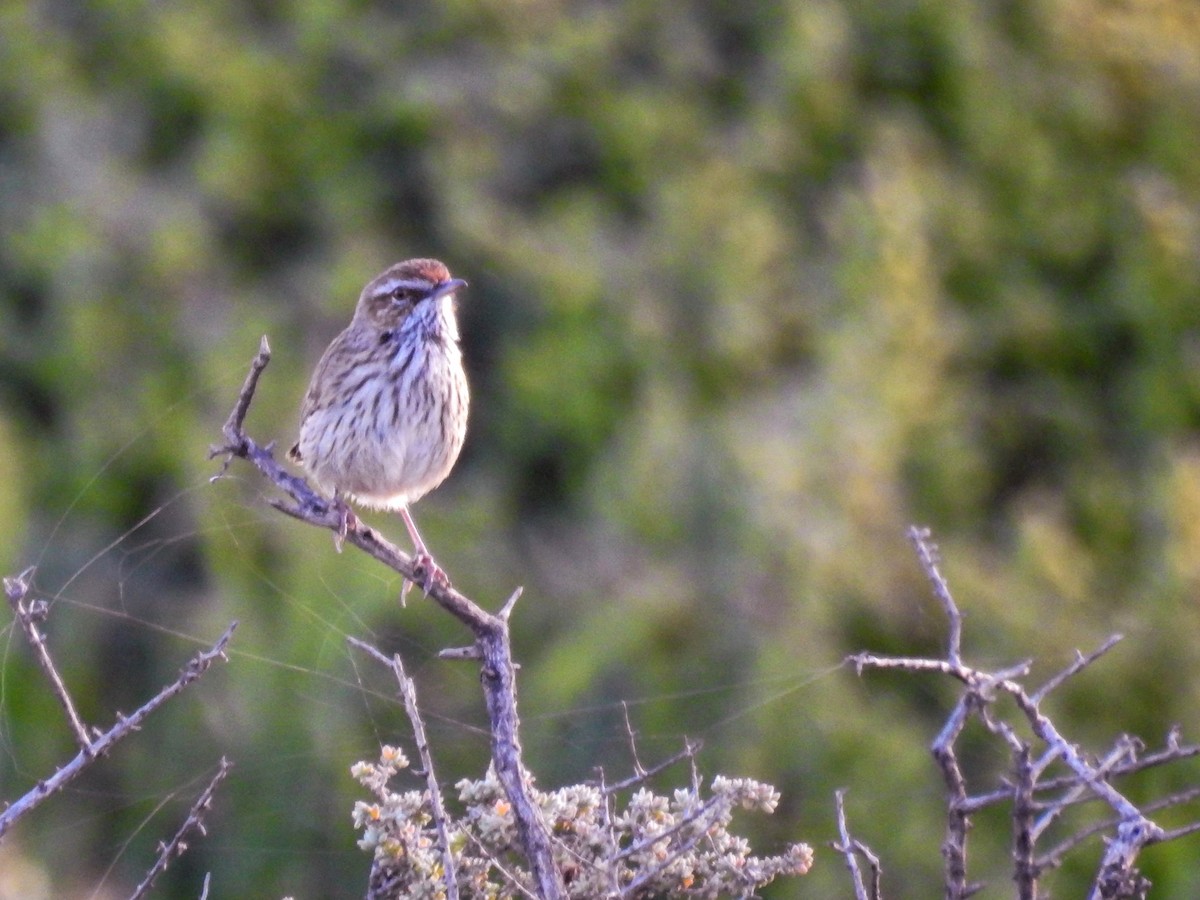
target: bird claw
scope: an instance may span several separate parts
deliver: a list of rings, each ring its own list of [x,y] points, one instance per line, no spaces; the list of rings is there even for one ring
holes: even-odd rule
[[[428,597],[434,587],[446,588],[450,586],[450,581],[445,571],[438,566],[429,553],[424,550],[419,550],[414,553],[413,560],[413,579],[403,578],[399,600],[402,607],[406,606],[407,597],[414,585],[421,585],[424,596]]]
[[[445,572],[434,560],[427,550],[420,549],[414,554],[413,563],[413,570],[416,581],[421,587],[426,597],[435,586],[443,588],[450,586],[449,578]]]

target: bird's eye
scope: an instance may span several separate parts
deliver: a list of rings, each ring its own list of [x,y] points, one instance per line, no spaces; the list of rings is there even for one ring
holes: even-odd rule
[[[398,303],[411,303],[415,292],[412,289],[400,287],[392,291],[392,299]]]

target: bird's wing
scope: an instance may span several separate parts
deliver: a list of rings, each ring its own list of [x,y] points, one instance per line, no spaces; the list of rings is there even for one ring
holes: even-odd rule
[[[352,364],[360,356],[357,345],[361,343],[362,331],[346,328],[334,339],[324,352],[315,369],[301,407],[300,422],[301,432],[310,414],[325,407],[345,380],[344,373],[337,370]],[[298,442],[288,450],[288,457],[297,462],[302,461]]]

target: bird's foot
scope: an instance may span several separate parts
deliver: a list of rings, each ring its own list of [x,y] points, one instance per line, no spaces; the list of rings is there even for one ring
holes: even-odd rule
[[[449,578],[446,573],[434,560],[427,550],[423,548],[418,548],[413,557],[413,568],[416,581],[420,585],[427,597],[435,586],[444,588],[450,585]]]
[[[343,498],[335,497],[331,505],[338,518],[338,527],[334,535],[334,544],[336,552],[341,553],[346,537],[351,530],[358,530],[361,525],[360,521]]]
[[[437,564],[427,549],[406,506],[400,508],[400,513],[415,547],[412,560],[414,579],[410,581],[406,580],[401,592],[400,601],[403,606],[407,595],[413,583],[420,584],[427,597],[435,585],[444,588],[449,587],[450,583],[448,576]]]

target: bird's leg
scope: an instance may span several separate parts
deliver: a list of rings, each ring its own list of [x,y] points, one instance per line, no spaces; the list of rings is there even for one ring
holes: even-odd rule
[[[341,553],[348,532],[352,529],[357,530],[360,523],[357,517],[340,493],[335,491],[332,503],[334,512],[338,515],[338,528],[334,536],[334,544],[336,552]]]
[[[400,507],[400,512],[409,533],[414,546],[414,570],[418,578],[425,572],[421,585],[427,595],[436,582],[448,586],[449,580],[445,572],[438,566],[429,552],[416,527],[413,519],[407,507]],[[407,591],[407,585],[402,591],[402,602]]]

